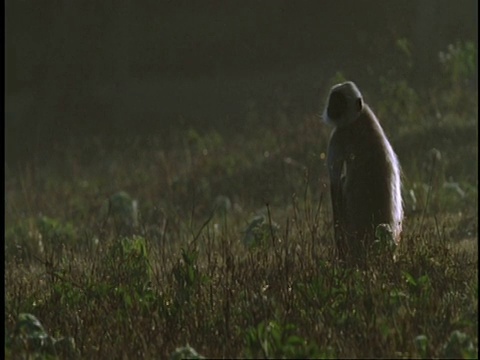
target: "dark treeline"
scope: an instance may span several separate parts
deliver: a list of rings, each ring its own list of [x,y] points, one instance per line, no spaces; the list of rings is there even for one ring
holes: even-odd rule
[[[288,95],[302,111],[314,111],[325,81],[340,69],[359,82],[377,76],[398,64],[397,54],[392,50],[397,39],[404,38],[411,42],[416,67],[411,79],[425,84],[435,78],[436,54],[448,44],[460,40],[477,40],[477,0],[339,1],[212,1],[202,2],[186,1],[136,2],[132,0],[110,1],[39,2],[34,0],[17,1],[7,0],[6,5],[6,126],[7,160],[45,150],[51,145],[76,137],[99,135],[170,133],[178,126],[215,126],[237,130],[248,101],[270,100]]]

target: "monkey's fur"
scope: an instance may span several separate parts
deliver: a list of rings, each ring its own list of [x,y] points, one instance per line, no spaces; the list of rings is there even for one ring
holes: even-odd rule
[[[355,84],[350,81],[332,86],[323,116],[325,122],[335,127],[331,135],[328,148],[328,167],[330,179],[335,238],[338,254],[341,259],[352,258],[363,259],[368,248],[375,240],[375,227],[380,224],[390,224],[394,241],[398,244],[402,229],[403,211],[401,193],[400,164],[374,113],[364,101],[362,95]]]

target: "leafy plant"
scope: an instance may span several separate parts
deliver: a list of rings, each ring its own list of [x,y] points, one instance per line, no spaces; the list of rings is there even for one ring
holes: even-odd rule
[[[279,229],[279,225],[274,222],[270,224],[268,219],[264,214],[256,216],[251,220],[246,228],[243,233],[243,243],[247,246],[256,246],[268,244],[272,241],[272,236],[278,233]]]
[[[119,191],[110,196],[103,204],[101,210],[101,217],[103,221],[107,221],[111,218],[116,230],[119,235],[130,235],[138,223],[137,205],[137,201],[132,199],[128,193],[124,191]]]
[[[456,43],[448,45],[447,50],[439,52],[439,60],[442,66],[442,68],[449,82],[449,85],[456,87],[464,86],[467,81],[474,77],[477,67],[477,50],[475,44],[470,41],[465,42],[457,41]]]
[[[321,352],[315,344],[309,343],[302,338],[294,334],[296,328],[293,324],[288,324],[283,326],[273,320],[268,322],[262,322],[255,328],[248,329],[246,333],[246,353],[248,357],[269,359],[270,358],[294,359],[317,358],[330,358],[335,356],[330,348],[325,352]]]
[[[18,315],[18,319],[12,334],[7,337],[6,346],[9,355],[13,358],[34,356],[36,358],[62,357],[75,358],[79,356],[76,348],[74,339],[70,337],[54,338],[47,333],[38,319],[34,315],[26,313],[22,313]]]
[[[107,268],[114,275],[111,279],[117,284],[125,285],[128,289],[132,289],[140,294],[148,287],[151,281],[151,277],[152,273],[147,251],[146,242],[144,238],[140,236],[134,236],[131,238],[122,238],[116,241],[109,249],[105,257],[105,261]]]
[[[442,348],[442,354],[445,358],[452,359],[474,359],[478,358],[478,348],[475,348],[471,339],[468,335],[460,331],[456,330],[451,333],[449,338]]]
[[[192,359],[205,359],[203,356],[199,355],[195,349],[188,345],[187,345],[183,347],[176,348],[174,352],[172,352],[170,356],[170,360]]]

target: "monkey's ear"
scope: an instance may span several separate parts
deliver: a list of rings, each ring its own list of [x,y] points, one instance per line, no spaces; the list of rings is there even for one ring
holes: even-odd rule
[[[362,110],[363,108],[363,101],[361,97],[357,99],[356,100],[355,105],[358,112]]]

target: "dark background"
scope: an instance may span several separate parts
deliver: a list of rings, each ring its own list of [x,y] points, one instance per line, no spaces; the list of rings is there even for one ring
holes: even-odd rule
[[[395,67],[402,68],[394,44],[403,37],[411,43],[415,69],[407,76],[414,87],[425,88],[438,76],[438,52],[457,40],[473,40],[477,45],[477,0],[419,0],[251,1],[64,1],[6,0],[6,15],[6,161],[11,164],[37,157],[47,157],[52,148],[95,136],[106,143],[115,138],[138,136],[158,136],[167,146],[173,134],[190,126],[199,130],[213,128],[226,134],[243,130],[245,115],[252,106],[264,108],[286,107],[298,113],[318,113],[329,80],[339,71],[368,88],[374,88],[379,76]]]

